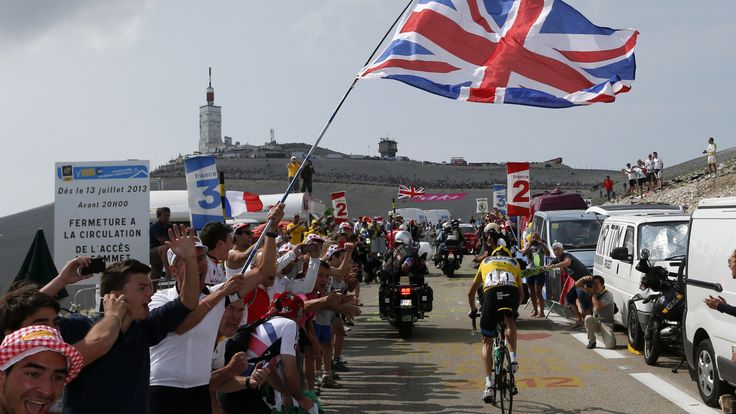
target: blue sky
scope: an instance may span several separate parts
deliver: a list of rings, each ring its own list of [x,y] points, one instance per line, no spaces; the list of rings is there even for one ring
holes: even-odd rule
[[[0,168],[5,188],[0,217],[53,201],[53,166],[56,161],[150,159],[153,166],[196,149],[198,138],[198,106],[204,104],[208,65],[212,66],[217,105],[222,105],[223,133],[243,143],[264,143],[270,128],[275,128],[278,142],[313,141],[351,81],[405,2],[393,0],[230,1],[84,0],[4,1],[0,1],[0,70],[5,98],[0,103],[3,158]],[[609,0],[577,0],[569,2],[596,24],[616,28],[634,28],[641,32],[636,50],[637,78],[630,93],[620,96],[615,103],[561,110],[455,102],[388,80],[360,80],[323,141],[323,146],[346,153],[376,153],[378,138],[388,135],[399,141],[399,154],[416,159],[439,161],[462,155],[469,161],[542,160],[562,156],[567,164],[579,167],[617,168],[656,149],[668,166],[700,155],[708,136],[714,136],[721,149],[735,145],[731,97],[736,95],[736,82],[729,80],[736,63],[733,42],[735,2],[720,0],[706,2]]]

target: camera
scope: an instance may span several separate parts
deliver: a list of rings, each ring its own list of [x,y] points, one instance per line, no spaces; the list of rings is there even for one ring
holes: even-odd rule
[[[587,288],[593,288],[593,284],[594,285],[592,280],[588,280],[584,282],[584,286]]]
[[[78,274],[83,275],[88,275],[96,273],[100,273],[104,271],[106,267],[106,263],[104,258],[98,257],[99,258],[94,258],[90,260],[90,265],[85,267],[81,267],[77,269]]]

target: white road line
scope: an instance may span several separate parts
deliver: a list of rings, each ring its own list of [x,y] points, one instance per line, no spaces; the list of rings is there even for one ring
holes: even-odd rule
[[[605,349],[599,349],[597,348],[593,350],[603,357],[607,359],[625,359],[626,356],[617,351],[613,350]],[[573,333],[570,335],[577,339],[582,343],[587,345],[588,341],[587,334],[585,333]]]
[[[721,411],[711,408],[699,401],[691,397],[684,392],[662,379],[655,375],[650,373],[632,373],[630,375],[659,394],[673,403],[680,408],[691,414],[705,414],[720,413]]]

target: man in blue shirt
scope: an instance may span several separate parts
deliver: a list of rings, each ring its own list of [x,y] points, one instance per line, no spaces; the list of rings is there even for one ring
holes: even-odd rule
[[[128,311],[119,322],[121,333],[110,351],[82,371],[75,381],[67,385],[63,403],[63,412],[71,414],[88,413],[148,413],[150,360],[149,347],[158,343],[177,327],[198,304],[199,296],[199,282],[194,234],[182,226],[169,230],[169,240],[165,244],[175,252],[176,256],[185,262],[186,270],[182,281],[180,297],[149,312],[148,305],[153,294],[148,266],[133,259],[111,264],[101,276],[100,289],[101,295],[111,294],[117,297],[124,297],[128,305]],[[72,343],[79,341],[103,315],[90,318],[79,314],[61,319],[59,326],[65,341]],[[120,398],[122,392],[126,395]]]

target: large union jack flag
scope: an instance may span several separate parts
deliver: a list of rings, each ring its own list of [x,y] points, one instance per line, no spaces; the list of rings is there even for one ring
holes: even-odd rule
[[[424,195],[425,191],[423,187],[419,187],[400,185],[398,195],[398,199],[410,199],[417,196]]]
[[[594,25],[575,9],[560,0],[418,0],[413,9],[403,18],[391,42],[379,57],[360,72],[358,77],[395,79],[416,87],[448,98],[475,102],[517,104],[557,108],[613,101],[616,94],[628,91],[635,76],[634,46],[639,32],[630,29],[616,30]]]

